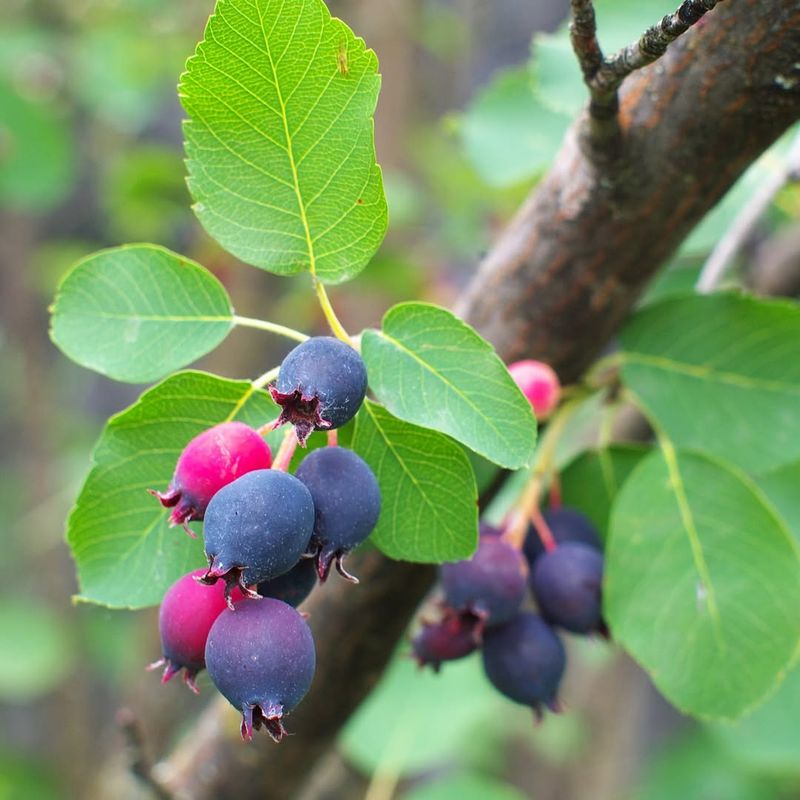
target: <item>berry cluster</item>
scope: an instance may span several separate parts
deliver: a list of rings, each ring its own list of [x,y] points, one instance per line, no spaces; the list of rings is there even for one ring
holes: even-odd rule
[[[554,628],[559,627],[574,633],[608,635],[601,614],[601,593],[603,558],[600,539],[591,523],[580,513],[567,507],[548,510],[528,530],[522,551],[516,549],[498,529],[482,523],[478,548],[471,559],[440,567],[440,620],[424,622],[412,642],[414,655],[420,665],[429,665],[437,672],[443,662],[462,658],[481,648],[485,673],[497,690],[515,702],[531,706],[539,718],[544,705],[556,712],[559,708],[558,689],[566,664],[565,649]],[[539,614],[525,608],[529,587]]]
[[[172,525],[202,519],[207,568],[184,575],[166,593],[158,615],[163,658],[152,667],[164,666],[163,683],[182,670],[185,682],[196,693],[196,674],[205,667],[218,690],[243,714],[241,736],[248,741],[261,726],[278,742],[286,732],[282,720],[308,692],[314,675],[316,655],[312,635],[303,615],[296,610],[318,582],[326,581],[333,564],[346,579],[357,582],[343,567],[343,557],[370,535],[378,520],[381,499],[377,481],[369,466],[358,455],[329,441],[329,446],[310,452],[293,475],[286,471],[293,447],[272,461],[270,449],[257,430],[237,422],[225,422],[198,435],[183,450],[168,490],[163,493],[153,492],[171,512]],[[282,412],[270,429],[289,421],[294,427],[285,441],[303,444],[313,430],[334,430],[352,419],[363,401],[367,385],[366,369],[360,355],[347,344],[329,337],[316,337],[296,347],[283,362],[271,393]]]

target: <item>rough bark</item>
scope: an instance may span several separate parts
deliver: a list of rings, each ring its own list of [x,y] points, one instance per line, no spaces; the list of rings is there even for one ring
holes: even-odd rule
[[[614,335],[648,279],[750,163],[800,115],[800,0],[729,0],[674,44],[661,61],[628,79],[620,96],[623,148],[617,160],[598,169],[585,156],[580,145],[583,123],[579,120],[568,135],[552,171],[535,190],[481,267],[458,311],[494,343],[503,359],[532,355],[550,361],[565,380],[574,380]],[[317,643],[319,671],[311,693],[288,722],[294,736],[277,747],[263,737],[248,747],[235,740],[237,726],[220,704],[214,704],[176,752],[159,767],[158,774],[177,797],[195,800],[294,797],[315,761],[329,748],[342,723],[375,683],[415,607],[432,583],[432,569],[389,561],[372,552],[359,562],[360,587],[331,583],[309,609]]]

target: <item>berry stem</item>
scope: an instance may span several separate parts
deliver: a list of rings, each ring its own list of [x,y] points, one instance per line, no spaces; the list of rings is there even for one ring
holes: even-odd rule
[[[234,325],[252,328],[271,332],[302,343],[310,337],[305,334],[289,327],[263,320],[236,315],[232,317]]]
[[[552,532],[537,505],[531,510],[531,518],[534,527],[546,551],[550,552],[556,548],[556,543],[555,538]]]
[[[257,429],[258,435],[265,436],[274,430],[279,426],[281,417],[279,416],[274,419],[268,422],[261,426]]]
[[[269,383],[277,378],[279,373],[279,366],[271,369],[252,381],[252,385],[254,389],[261,389]]]
[[[286,472],[296,449],[298,444],[298,440],[293,425],[286,432],[273,462],[272,468],[276,470]]]
[[[335,336],[349,345],[353,346],[352,340],[336,315],[323,284],[314,274],[313,276],[314,288],[324,315],[331,329]]]
[[[332,447],[338,446],[338,429],[332,429],[327,431],[327,446]]]

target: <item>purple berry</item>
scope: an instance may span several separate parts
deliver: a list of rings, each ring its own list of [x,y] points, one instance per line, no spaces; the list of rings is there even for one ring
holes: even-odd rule
[[[315,513],[314,531],[311,541],[311,552],[316,556],[319,579],[324,582],[334,561],[339,572],[346,578],[354,580],[343,567],[343,557],[370,535],[376,524],[380,513],[381,497],[377,481],[370,467],[353,451],[337,446],[315,450],[304,459],[296,471],[296,477],[308,488],[314,501]]]
[[[317,573],[316,566],[313,560],[308,558],[302,558],[294,567],[287,572],[271,580],[259,583],[257,589],[259,595],[278,599],[296,608],[307,598],[317,583]]]
[[[602,552],[602,542],[594,525],[586,516],[576,509],[565,507],[544,511],[542,515],[551,532],[557,544],[572,542],[581,542]],[[530,525],[524,545],[524,551],[529,563],[532,567],[537,559],[545,552],[542,542],[533,525]]]
[[[446,604],[456,611],[473,613],[484,621],[487,626],[502,624],[512,618],[518,611],[526,593],[528,570],[524,557],[514,548],[502,539],[489,536],[480,540],[477,551],[470,560],[441,565],[440,576]]]
[[[479,618],[469,612],[463,613],[449,612],[438,622],[422,622],[422,628],[412,640],[412,648],[414,656],[420,666],[430,665],[435,672],[439,672],[443,661],[456,660],[465,657],[475,651],[480,644],[482,623]]]
[[[173,477],[166,492],[162,493],[150,490],[161,502],[164,507],[173,509],[170,515],[170,525],[184,524],[194,520],[202,520],[206,509],[212,497],[223,487],[250,471],[269,468],[272,464],[270,447],[254,429],[240,422],[227,422],[215,426],[203,432],[190,441],[179,457]]]
[[[214,497],[207,508],[204,526],[205,549],[209,567],[202,580],[210,585],[220,578],[225,580],[228,595],[231,587],[238,584],[246,594],[258,597],[247,587],[278,577],[295,566],[308,547],[314,524],[314,505],[308,489],[295,476],[275,470],[258,470],[247,474],[220,490]]]
[[[502,531],[498,528],[486,522],[479,522],[479,538],[490,537],[499,537],[502,535]]]
[[[231,704],[242,712],[241,734],[243,739],[250,741],[253,729],[259,730],[263,725],[270,736],[277,742],[286,734],[282,719],[291,712],[308,692],[315,672],[316,653],[310,629],[300,613],[282,601],[270,597],[256,601],[245,599],[236,604],[236,611],[224,610],[211,628],[205,650],[205,658],[209,675],[217,688]]]
[[[541,613],[550,622],[575,633],[603,632],[601,593],[604,560],[602,554],[594,548],[577,542],[569,542],[560,545],[537,560],[531,576],[531,586]]]
[[[196,579],[204,574],[205,570],[197,570],[181,577],[167,591],[162,601],[159,612],[159,628],[163,658],[148,667],[152,669],[163,666],[162,684],[166,682],[183,669],[183,680],[190,689],[197,694],[196,674],[205,667],[204,651],[209,632],[214,622],[226,607],[226,601],[222,585],[211,587],[200,585]],[[242,599],[237,587],[232,595],[234,600]]]
[[[294,425],[301,445],[313,430],[327,430],[341,427],[355,415],[364,400],[367,387],[367,371],[360,354],[344,342],[332,337],[314,337],[295,347],[282,362],[276,384],[270,388],[273,399],[282,409],[278,424],[289,422]]]
[[[487,631],[483,643],[483,662],[485,671],[492,684],[504,695],[515,702],[532,707],[537,717],[541,718],[543,705],[554,711],[559,711],[557,692],[565,668],[566,656],[563,644],[551,627],[538,615],[524,611],[505,625]]]

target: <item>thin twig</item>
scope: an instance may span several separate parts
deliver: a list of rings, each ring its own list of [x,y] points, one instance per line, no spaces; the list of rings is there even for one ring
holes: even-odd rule
[[[696,290],[703,294],[712,292],[719,284],[738,254],[750,239],[759,222],[769,208],[778,192],[789,182],[800,179],[800,131],[795,135],[789,150],[778,169],[771,173],[752,195],[728,229],[718,242],[704,265],[696,285]]]
[[[572,46],[577,58],[586,82],[591,81],[603,63],[603,57],[597,36],[597,32],[595,12],[592,0],[571,0],[572,20],[570,27],[570,35]]]
[[[152,765],[146,753],[144,738],[139,722],[131,709],[121,707],[116,714],[117,722],[126,742],[129,756],[129,764],[131,773],[150,789],[158,800],[174,800],[174,796],[153,776]]]

